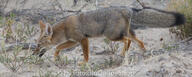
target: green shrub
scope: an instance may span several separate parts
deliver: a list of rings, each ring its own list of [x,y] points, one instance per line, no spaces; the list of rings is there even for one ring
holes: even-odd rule
[[[172,10],[173,10],[181,13],[184,14],[185,18],[186,16],[186,23],[184,25],[174,28],[170,29],[171,32],[176,33],[176,35],[182,39],[189,38],[187,37],[192,37],[192,0],[171,0],[170,5],[169,3],[169,8],[167,9]]]

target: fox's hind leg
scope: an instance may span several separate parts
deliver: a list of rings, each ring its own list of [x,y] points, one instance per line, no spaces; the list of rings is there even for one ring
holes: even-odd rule
[[[124,58],[126,51],[128,51],[129,48],[131,43],[131,39],[127,37],[123,36],[123,37],[116,39],[109,39],[112,41],[122,41],[124,44],[123,50],[121,52],[121,56],[123,56]]]
[[[123,56],[124,57],[126,52],[126,50],[127,52],[130,46],[131,42],[132,41],[128,38],[124,37],[122,41],[124,42],[124,47],[122,53],[121,51],[121,56]]]
[[[127,35],[129,39],[129,41],[133,41],[137,43],[137,44],[140,48],[143,52],[144,50],[143,54],[146,50],[145,46],[144,48],[144,43],[137,38],[134,31],[131,29],[129,29],[129,31]]]
[[[60,51],[65,48],[69,48],[75,45],[77,43],[72,41],[68,41],[66,42],[61,44],[56,47],[56,52],[55,50],[54,57],[55,61],[59,59],[59,55],[58,57]]]
[[[135,36],[132,35],[131,38],[131,40],[135,41],[140,48],[143,52],[143,54],[146,50],[145,46],[144,48],[144,43]]]

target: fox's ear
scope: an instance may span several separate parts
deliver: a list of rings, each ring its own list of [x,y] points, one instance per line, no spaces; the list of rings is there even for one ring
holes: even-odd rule
[[[52,36],[53,32],[52,27],[48,22],[46,25],[46,30],[45,28],[46,35],[51,36]]]
[[[43,22],[44,21],[40,20],[39,23],[41,31],[42,32],[45,30],[46,26]]]

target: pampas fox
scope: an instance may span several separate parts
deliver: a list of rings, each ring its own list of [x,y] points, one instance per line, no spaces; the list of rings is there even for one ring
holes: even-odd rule
[[[88,38],[103,36],[113,41],[121,41],[124,43],[124,47],[122,52],[121,53],[122,56],[125,56],[125,52],[128,51],[130,45],[132,41],[135,41],[141,49],[145,52],[146,50],[143,42],[136,38],[136,36],[134,32],[134,30],[140,28],[141,26],[145,27],[162,28],[170,27],[178,25],[184,24],[185,20],[184,16],[182,14],[174,12],[169,12],[161,10],[148,7],[147,7],[143,9],[138,9],[121,6],[112,6],[114,7],[101,8],[93,11],[85,12],[75,15],[71,15],[67,17],[59,22],[51,26],[48,24],[44,24],[41,20],[39,23],[41,32],[37,42],[40,48],[45,47],[52,45],[56,45],[56,50],[54,56],[57,57],[59,53],[62,49],[71,47],[78,43],[80,43],[82,47],[83,51],[84,59],[83,63],[84,63],[88,62],[89,56],[89,45]],[[40,51],[34,51],[33,55],[34,54],[38,53]]]

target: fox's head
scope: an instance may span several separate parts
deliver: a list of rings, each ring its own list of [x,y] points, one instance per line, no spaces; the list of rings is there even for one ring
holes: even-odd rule
[[[46,47],[52,43],[51,39],[52,39],[53,32],[52,28],[50,24],[45,24],[41,21],[39,21],[40,31],[40,35],[36,41],[37,44],[39,48],[44,47]]]

